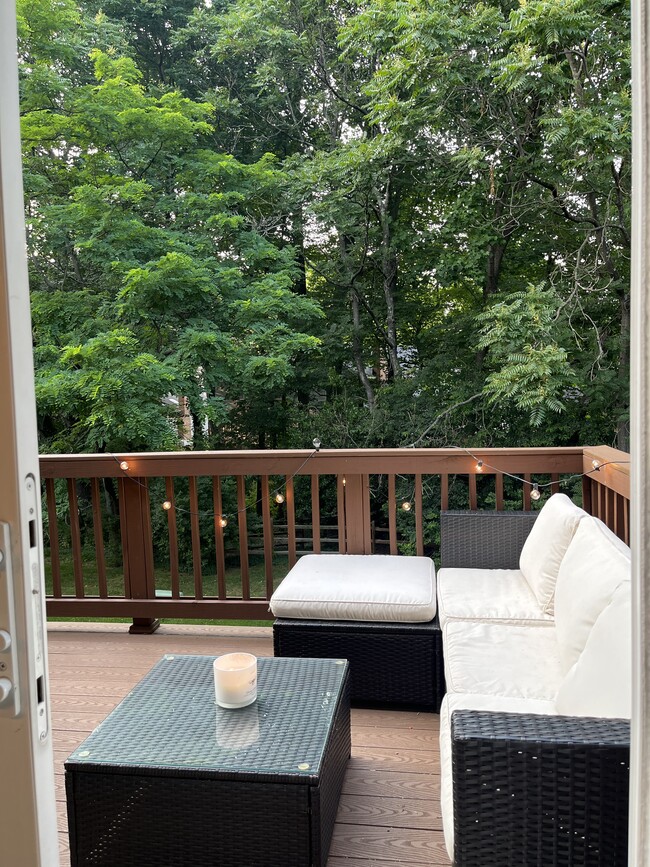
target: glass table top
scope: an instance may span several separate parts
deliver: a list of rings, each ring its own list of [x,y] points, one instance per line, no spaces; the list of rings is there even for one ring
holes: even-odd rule
[[[67,760],[66,767],[79,771],[98,767],[115,772],[151,768],[179,772],[183,769],[226,778],[254,775],[287,776],[306,783],[319,774],[326,744],[348,666],[345,660],[281,658],[258,658],[258,701],[245,708],[230,710],[220,708],[215,701],[212,656],[178,656],[166,655]]]

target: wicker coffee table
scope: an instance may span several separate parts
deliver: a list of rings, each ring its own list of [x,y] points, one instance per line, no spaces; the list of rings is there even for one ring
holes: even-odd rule
[[[307,867],[326,863],[343,777],[350,752],[348,665],[346,661],[325,659],[258,659],[258,702],[241,710],[225,710],[215,705],[212,666],[214,656],[165,656],[65,763],[71,866],[136,867]]]

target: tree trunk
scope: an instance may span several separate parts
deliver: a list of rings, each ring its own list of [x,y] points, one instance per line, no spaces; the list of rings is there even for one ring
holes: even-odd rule
[[[351,309],[352,313],[352,346],[353,358],[359,379],[366,393],[367,402],[371,413],[374,412],[376,403],[374,390],[366,372],[363,355],[363,347],[359,298],[354,285],[355,279],[349,261],[346,237],[339,228],[338,233],[338,240],[339,254],[346,283],[349,287]]]
[[[502,264],[506,246],[504,243],[496,243],[491,245],[488,252],[488,256],[485,280],[483,290],[483,298],[485,303],[498,292],[499,281]]]
[[[389,378],[399,378],[401,374],[401,366],[399,361],[398,350],[397,329],[395,307],[395,298],[397,286],[397,258],[394,252],[388,247],[384,246],[384,253],[382,257],[383,284],[386,307],[386,327],[388,342],[389,368]],[[384,233],[384,238],[390,235],[390,227]],[[387,241],[390,243],[390,236]],[[384,244],[388,243],[384,239]]]
[[[619,355],[618,378],[620,385],[618,392],[623,397],[629,394],[630,358],[630,296],[629,291],[625,291],[622,296],[620,304],[620,346]],[[623,405],[618,407],[617,418],[617,448],[626,452],[630,450],[630,440],[629,419],[625,417],[629,408],[628,402],[624,400]]]
[[[483,287],[483,298],[484,306],[498,291],[500,274],[504,255],[506,247],[506,243],[496,243],[489,246],[485,279]],[[476,363],[478,369],[482,368],[488,350],[484,348],[476,351]]]
[[[291,236],[291,242],[297,253],[296,259],[299,270],[299,274],[292,288],[295,293],[303,296],[307,294],[307,285],[304,232],[302,214],[297,216]]]
[[[392,183],[392,177],[389,176],[383,195],[377,195],[382,233],[382,242],[381,261],[384,297],[386,306],[386,329],[389,366],[389,378],[399,378],[401,374],[401,367],[398,355],[398,345],[395,301],[397,290],[398,267],[397,256],[394,250],[392,228],[398,213],[399,205],[399,199]]]
[[[203,421],[204,417],[195,412],[191,408],[190,413],[192,425],[192,450],[202,450],[205,445],[205,439],[203,427]]]
[[[355,364],[359,378],[365,390],[369,409],[371,413],[374,413],[375,407],[375,394],[366,372],[364,363],[361,330],[359,302],[356,291],[352,288],[350,293],[351,297],[353,328],[352,344],[353,354]]]

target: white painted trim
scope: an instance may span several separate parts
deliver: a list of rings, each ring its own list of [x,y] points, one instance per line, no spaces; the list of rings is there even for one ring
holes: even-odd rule
[[[45,609],[42,552],[38,451],[22,181],[15,6],[13,0],[1,0],[0,5],[0,298],[0,515],[4,561],[12,566],[0,573],[0,617],[11,638],[10,656],[5,650],[1,658],[12,688],[9,693],[11,701],[0,706],[0,862],[7,867],[55,867],[59,864],[51,727],[47,701],[39,702],[39,695],[47,696],[47,642],[43,626]],[[6,605],[8,586],[15,605]],[[29,526],[34,521],[31,545]]]
[[[631,760],[629,864],[635,867],[650,867],[650,689],[650,595],[648,591],[648,577],[650,565],[650,466],[647,453],[650,428],[650,345],[648,341],[650,318],[650,83],[650,0],[632,0],[633,153],[633,166],[631,358],[631,539],[633,558],[633,692]]]

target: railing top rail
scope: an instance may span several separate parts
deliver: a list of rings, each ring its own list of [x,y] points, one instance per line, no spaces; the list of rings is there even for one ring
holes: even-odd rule
[[[606,470],[610,466],[618,472],[628,476],[630,475],[630,454],[607,446],[599,446],[595,447],[583,447],[583,455],[585,462],[591,463],[595,459],[601,464],[607,464]]]
[[[583,454],[583,471],[596,483],[630,500],[630,454],[605,446],[598,447],[585,447]],[[600,466],[596,468],[595,462]]]
[[[322,449],[316,453],[311,450],[200,451],[100,454],[42,455],[40,461],[42,478],[69,478],[120,477],[124,474],[119,461],[128,460],[128,475],[137,477],[235,475],[263,474],[270,475],[364,473],[403,473],[408,474],[477,473],[476,460],[464,450],[456,448],[424,449],[405,448],[375,449]],[[569,473],[582,472],[584,448],[580,447],[536,448],[469,448],[471,453],[485,462],[484,473],[504,472]]]

